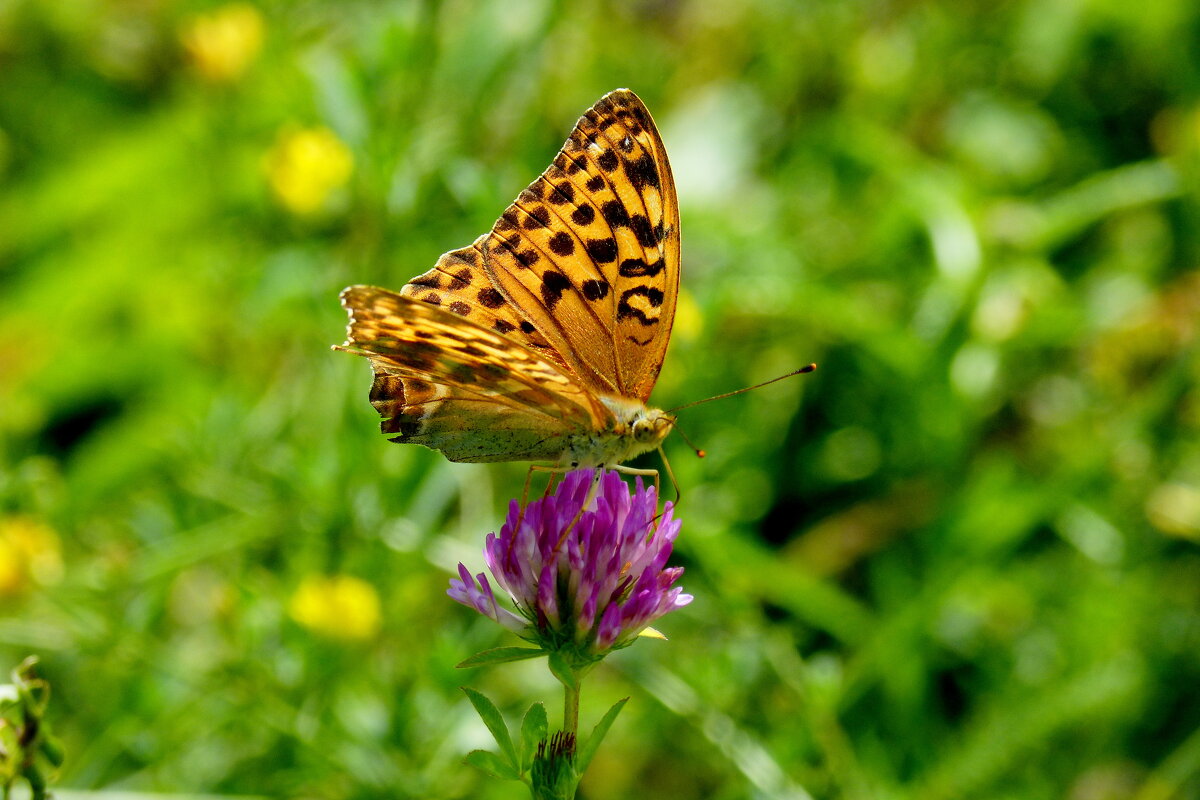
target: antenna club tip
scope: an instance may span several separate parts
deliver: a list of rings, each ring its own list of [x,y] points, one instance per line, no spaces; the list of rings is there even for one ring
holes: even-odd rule
[[[799,370],[800,373],[809,373],[814,372],[817,368],[817,363],[811,363],[804,367]]]
[[[706,457],[707,454],[705,450],[701,449],[696,450],[697,457],[702,458]]]

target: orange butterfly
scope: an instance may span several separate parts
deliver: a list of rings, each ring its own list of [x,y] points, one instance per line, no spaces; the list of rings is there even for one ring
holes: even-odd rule
[[[393,441],[415,443],[442,451],[453,462],[551,460],[561,465],[615,468],[621,462],[658,447],[675,421],[668,413],[645,405],[661,369],[672,326],[680,273],[680,236],[676,192],[664,145],[649,112],[635,93],[621,88],[603,97],[581,117],[551,166],[509,205],[490,231],[469,246],[443,254],[433,269],[407,283],[398,293],[370,286],[350,286],[340,296],[350,315],[347,340],[339,349],[368,357],[376,375],[370,397]]]

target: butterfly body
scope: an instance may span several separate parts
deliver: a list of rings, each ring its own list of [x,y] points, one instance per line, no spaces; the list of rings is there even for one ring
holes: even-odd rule
[[[572,467],[610,467],[657,448],[669,432],[675,419],[661,410],[627,398],[603,395],[598,398],[613,413],[615,424],[609,429],[573,440],[567,458],[561,459]]]
[[[580,120],[550,167],[521,193],[486,234],[467,247],[445,253],[431,270],[410,280],[399,292],[368,286],[349,286],[340,297],[350,316],[347,340],[339,349],[368,357],[376,373],[370,400],[384,420],[380,427],[395,440],[439,449],[453,462],[540,460],[580,466],[613,466],[660,445],[674,419],[646,403],[662,364],[670,334],[679,279],[679,223],[674,183],[661,139],[645,105],[631,92],[619,89],[600,99]]]

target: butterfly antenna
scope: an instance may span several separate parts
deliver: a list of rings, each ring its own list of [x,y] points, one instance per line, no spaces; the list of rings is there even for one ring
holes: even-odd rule
[[[733,396],[766,386],[796,375],[813,372],[817,365],[812,363],[791,372],[757,384],[703,399],[687,403],[667,410],[667,413],[671,413],[700,404]]]
[[[672,427],[678,432],[690,449],[692,449],[698,458],[704,458],[707,452],[695,446],[683,430],[679,426],[677,421],[672,418],[671,423]],[[660,447],[659,449],[665,464],[666,458]],[[670,468],[667,464],[667,470],[670,475]],[[672,482],[674,480],[672,475]]]

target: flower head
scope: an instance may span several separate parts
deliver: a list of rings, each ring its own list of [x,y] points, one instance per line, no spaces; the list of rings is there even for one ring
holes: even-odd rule
[[[511,596],[520,615],[501,608],[484,573],[474,576],[460,563],[458,579],[452,579],[448,595],[553,652],[568,652],[593,661],[612,649],[627,645],[656,618],[691,601],[692,597],[673,585],[683,570],[665,567],[681,525],[669,502],[658,519],[656,489],[643,487],[640,478],[633,494],[617,473],[582,469],[568,474],[554,494],[528,504],[523,510],[514,499],[500,534],[488,534],[484,558],[494,579]]]

